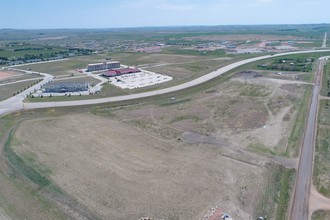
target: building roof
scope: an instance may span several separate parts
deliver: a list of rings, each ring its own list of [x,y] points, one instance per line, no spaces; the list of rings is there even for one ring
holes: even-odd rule
[[[119,61],[112,61],[108,62],[98,63],[88,64],[88,66],[101,65],[106,64],[110,64],[119,63]]]
[[[47,85],[46,83],[45,88],[53,88],[70,87],[84,87],[88,86],[89,83],[87,82],[77,82],[79,83],[75,82],[53,82],[48,84]]]
[[[108,77],[120,75],[124,74],[133,73],[140,72],[142,71],[137,68],[124,68],[122,69],[110,70],[105,73],[103,73],[104,76],[108,76]]]

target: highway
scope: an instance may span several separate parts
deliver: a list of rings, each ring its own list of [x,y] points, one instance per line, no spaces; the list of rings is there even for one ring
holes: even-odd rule
[[[308,212],[309,208],[309,199],[311,186],[313,163],[313,158],[315,139],[315,134],[317,122],[317,117],[319,98],[320,89],[321,83],[321,76],[323,71],[324,59],[319,60],[318,68],[316,74],[315,83],[311,100],[310,105],[309,113],[304,135],[303,144],[300,155],[299,165],[293,199],[290,220],[308,220],[309,214]]]
[[[326,31],[324,37],[323,42],[321,48],[326,48],[327,42],[327,33]]]

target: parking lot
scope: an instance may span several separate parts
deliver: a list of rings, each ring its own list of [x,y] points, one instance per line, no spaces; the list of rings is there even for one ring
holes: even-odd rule
[[[109,80],[110,83],[123,89],[132,89],[144,87],[163,83],[169,81],[173,79],[173,77],[152,72],[143,70],[142,72],[129,74],[121,75],[122,76],[111,77]]]

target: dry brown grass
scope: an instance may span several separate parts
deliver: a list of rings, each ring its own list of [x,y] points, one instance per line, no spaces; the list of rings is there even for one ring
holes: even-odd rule
[[[84,205],[95,211],[104,219],[136,219],[143,216],[170,219],[199,219],[208,208],[218,205],[237,218],[249,218],[253,212],[254,201],[244,203],[240,200],[256,201],[260,191],[253,186],[261,184],[263,168],[242,163],[223,157],[219,148],[206,145],[202,145],[198,147],[173,140],[167,140],[139,129],[126,125],[114,120],[84,114],[86,115],[72,115],[59,118],[49,118],[25,121],[15,134],[18,144],[14,146],[15,151],[24,158],[33,155],[36,161],[52,170],[51,179],[59,186]],[[242,196],[240,187],[247,187]],[[59,141],[49,142],[50,139]]]

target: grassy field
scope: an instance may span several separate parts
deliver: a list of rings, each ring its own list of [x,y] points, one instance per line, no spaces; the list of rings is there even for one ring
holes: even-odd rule
[[[321,95],[324,96],[330,96],[330,65],[329,63],[325,65],[324,66],[324,70],[322,82]]]
[[[299,155],[300,149],[300,145],[303,137],[306,121],[307,123],[307,118],[309,107],[310,100],[312,92],[312,86],[308,85],[304,93],[304,95],[301,101],[302,102],[294,103],[300,107],[296,106],[299,110],[297,115],[296,118],[294,126],[290,136],[287,148],[285,155],[291,157],[295,157]]]
[[[290,198],[292,191],[294,187],[295,171],[286,169],[280,166],[272,166],[271,171],[268,176],[267,183],[265,183],[271,185],[271,187],[267,187],[263,195],[259,201],[257,210],[255,214],[256,217],[260,216],[264,216],[268,219],[273,219],[280,220],[287,219],[287,214],[288,208],[290,204]]]
[[[327,211],[322,210],[314,212],[312,216],[312,220],[329,220],[330,218],[330,211]]]
[[[17,127],[19,127],[21,122],[35,117],[54,116],[62,115],[69,112],[82,112],[81,108],[68,108],[54,111],[44,110],[37,110],[26,112],[20,112],[6,116],[0,117],[1,128],[0,133],[1,142],[0,143],[1,150],[0,177],[0,207],[4,209],[5,213],[13,219],[36,219],[40,220],[63,219],[68,219],[69,217],[81,219],[100,219],[88,210],[89,209],[80,205],[67,194],[57,187],[49,178],[51,171],[48,167],[38,162],[35,157],[31,154],[20,156],[14,151],[12,147],[18,141],[14,137]]]
[[[39,55],[41,54],[45,56],[61,52],[65,52],[69,51],[65,48],[55,47],[49,47],[41,45],[37,45],[29,44],[22,45],[14,44],[16,45],[8,46],[4,46],[0,47],[0,57],[9,58],[22,56],[23,57],[26,55]]]
[[[323,41],[321,40],[310,40],[312,41],[307,40],[308,43],[300,43],[298,40],[297,43],[293,46],[299,47],[297,48],[308,49],[317,48],[321,48]]]
[[[0,84],[1,82],[0,86],[3,83],[8,83],[15,82],[23,80],[27,80],[32,79],[30,80],[37,78],[42,78],[42,76],[38,74],[29,74],[23,73],[25,74],[19,73],[18,74],[14,74],[11,76],[7,78],[0,79]]]
[[[319,192],[325,196],[330,197],[330,174],[329,176],[330,170],[330,127],[328,128],[320,128],[320,126],[317,133],[316,148],[314,163],[314,185],[315,185]]]
[[[330,100],[322,100],[320,101],[319,114],[319,118],[318,120],[319,124],[323,125],[330,126]]]
[[[36,71],[37,72],[48,73],[57,76],[65,75],[70,76],[72,72],[73,73],[78,73],[74,70],[85,68],[87,67],[87,64],[91,63],[100,62],[104,60],[104,56],[100,55],[95,55],[91,56],[82,56],[71,58],[67,60],[65,60],[53,62],[38,64],[32,64],[19,67],[16,67],[19,69]]]
[[[181,48],[173,47],[171,47],[164,50],[165,53],[181,55],[190,55],[206,57],[212,56],[216,57],[223,56],[226,54],[224,50],[221,49],[213,51],[208,52],[192,50]]]
[[[180,65],[177,67],[181,68],[187,72],[193,74],[197,72],[204,72],[200,70],[215,69],[224,64],[226,60],[221,60],[222,56],[234,60],[238,60],[250,57],[259,56],[255,54],[241,55],[226,55],[222,52],[202,53],[190,51],[186,52],[186,50],[180,49],[177,47],[170,47],[161,52],[149,54],[147,53],[125,52],[117,52],[87,56],[83,56],[71,58],[68,60],[51,63],[37,64],[33,64],[20,67],[19,68],[26,70],[30,69],[34,71],[50,73],[56,76],[61,75],[68,75],[80,68],[86,68],[87,64],[92,63],[105,61],[105,59],[110,57],[114,60],[119,60],[123,65],[145,67],[153,66],[159,64],[165,65],[170,67],[173,65]],[[174,75],[179,74],[175,70]],[[197,66],[201,64],[201,68]],[[159,72],[164,69],[160,69]]]
[[[330,155],[330,109],[328,105],[330,100],[321,100],[320,104],[319,113],[319,122],[316,141],[316,146],[314,171],[313,175],[314,184],[320,193],[330,198]]]
[[[7,99],[11,97],[15,94],[24,90],[33,85],[35,85],[33,84],[39,81],[32,80],[32,81],[23,82],[15,83],[13,84],[0,86],[0,101]]]
[[[245,34],[266,35],[276,35],[282,39],[286,39],[290,36],[296,36],[310,40],[322,40],[325,31],[330,32],[330,28],[328,24],[305,24],[303,25],[234,25],[205,26],[177,27],[131,28],[116,29],[118,28],[108,29],[92,29],[88,30],[84,29],[67,29],[45,30],[15,30],[5,29],[0,31],[0,36],[2,39],[10,41],[15,40],[28,40],[41,39],[47,42],[46,39],[62,36],[65,41],[79,37],[82,41],[91,40],[101,40],[124,41],[131,40],[147,42],[152,41],[178,41],[188,37],[216,35],[237,34],[243,35]]]
[[[67,217],[46,199],[37,192],[36,188],[27,183],[28,182],[21,181],[20,176],[13,164],[7,160],[8,156],[13,133],[19,124],[23,117],[29,117],[28,115],[17,113],[1,117],[0,118],[1,127],[0,130],[0,148],[1,155],[0,174],[0,206],[11,219],[50,219],[66,219]]]
[[[259,184],[262,179],[258,178],[262,173],[263,167],[248,167],[244,164],[222,158],[219,148],[210,146],[192,147],[174,139],[164,139],[132,126],[113,120],[111,116],[106,118],[87,114],[68,114],[59,118],[47,117],[34,120],[25,121],[15,134],[16,141],[12,146],[16,153],[26,161],[30,161],[25,155],[32,155],[52,170],[50,174],[52,180],[86,207],[90,207],[94,211],[100,215],[102,219],[137,219],[143,216],[163,217],[169,219],[177,218],[190,219],[200,219],[204,212],[216,204],[220,205],[234,216],[249,216],[254,204],[250,202],[243,202],[257,197],[259,191],[255,191],[255,184]],[[47,148],[43,147],[50,136],[57,137],[63,137],[61,145],[48,141]],[[36,131],[40,137],[37,142],[31,143],[31,137],[35,136]],[[75,138],[66,137],[59,133],[74,135],[70,132],[73,128]],[[75,172],[84,164],[84,172]],[[26,126],[35,128],[25,132]],[[205,158],[196,163],[196,157]],[[54,129],[48,130],[41,127],[45,126]],[[60,123],[62,129],[56,129]],[[228,175],[231,181],[225,181]],[[239,180],[239,185],[232,184]],[[189,203],[182,202],[189,198]],[[243,192],[239,187],[245,187]],[[106,127],[108,132],[103,132]],[[222,197],[228,197],[225,201]],[[241,212],[235,212],[238,208]],[[96,133],[90,136],[91,132]],[[127,135],[133,138],[128,139]],[[240,201],[243,196],[244,201]],[[222,170],[217,169],[221,166]]]

